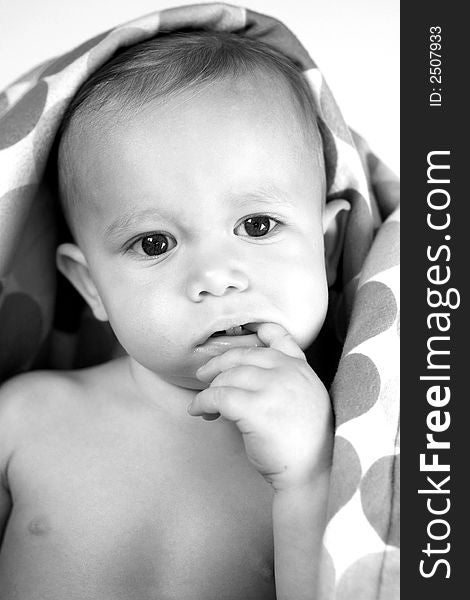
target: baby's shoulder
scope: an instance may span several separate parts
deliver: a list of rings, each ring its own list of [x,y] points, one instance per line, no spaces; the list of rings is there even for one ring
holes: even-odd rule
[[[80,384],[73,372],[36,371],[25,374],[19,375],[7,381],[0,386],[0,432],[25,426],[32,421],[36,421],[41,413],[48,414],[51,408],[57,408],[60,403],[64,404],[72,398],[77,392]]]
[[[114,379],[115,372],[121,370],[122,358],[92,367],[75,370],[64,371],[60,370],[46,370],[34,371],[16,376],[0,385],[0,411],[17,412],[25,409],[29,412],[37,407],[41,409],[47,408],[50,403],[63,404],[80,396],[86,396],[95,386],[105,390],[108,383]]]
[[[70,406],[77,394],[80,384],[72,372],[37,371],[19,375],[0,385],[0,472],[4,468],[13,452],[36,433],[40,432],[46,434],[56,426],[59,415],[70,411]]]
[[[18,433],[31,426],[37,427],[41,425],[54,424],[58,420],[66,418],[88,409],[88,405],[101,394],[105,396],[107,387],[113,379],[112,375],[118,366],[109,363],[85,369],[66,371],[34,371],[14,377],[0,386],[0,438],[10,430]]]

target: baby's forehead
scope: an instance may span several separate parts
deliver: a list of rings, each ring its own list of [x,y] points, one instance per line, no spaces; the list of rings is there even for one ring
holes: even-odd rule
[[[144,168],[150,151],[157,171],[161,162],[169,161],[173,152],[174,158],[167,173],[159,170],[160,180],[154,182],[159,188],[168,189],[174,177],[177,186],[179,162],[182,177],[185,177],[185,166],[201,163],[202,169],[206,167],[204,157],[209,154],[214,161],[213,169],[217,169],[242,142],[242,134],[250,135],[250,128],[258,134],[253,143],[257,148],[248,147],[248,152],[267,155],[273,151],[270,135],[277,128],[284,129],[285,146],[292,145],[293,138],[298,138],[298,146],[304,146],[303,124],[298,114],[299,110],[285,85],[282,91],[275,81],[268,78],[263,82],[251,76],[213,85],[208,88],[186,93],[169,99],[138,107],[120,107],[118,103],[111,103],[97,111],[90,107],[68,130],[61,144],[59,155],[59,168],[66,215],[71,216],[72,211],[86,217],[92,212],[97,219],[103,199],[93,186],[101,170],[111,172],[108,188],[121,176],[121,166],[136,168],[128,170],[139,188],[143,182],[138,167]],[[283,194],[273,193],[274,187],[269,180],[269,169],[264,161],[262,166],[266,171],[267,178],[250,190],[248,185],[241,192],[247,200],[274,204]],[[310,141],[309,153],[313,154],[308,166],[322,165],[320,135],[316,134]],[[191,204],[191,195],[182,198],[181,206]],[[76,203],[79,198],[79,212],[69,205]],[[234,171],[240,167],[237,163],[231,163]],[[219,148],[219,153],[212,153],[213,146]],[[149,165],[144,180],[153,166]],[[158,195],[152,199],[158,205]],[[277,164],[278,171],[283,164]],[[89,160],[94,153],[95,159]]]

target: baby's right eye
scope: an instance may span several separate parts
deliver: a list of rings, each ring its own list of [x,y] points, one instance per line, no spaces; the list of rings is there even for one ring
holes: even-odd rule
[[[171,235],[160,233],[151,233],[139,238],[131,247],[132,250],[140,255],[144,254],[148,257],[156,257],[164,254],[176,246],[176,241]]]

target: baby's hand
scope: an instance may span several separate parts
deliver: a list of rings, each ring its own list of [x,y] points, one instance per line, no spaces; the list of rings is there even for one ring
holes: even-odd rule
[[[254,466],[277,491],[313,482],[318,475],[329,469],[332,437],[332,414],[329,396],[323,384],[308,364],[302,351],[287,331],[277,323],[262,323],[257,330],[257,336],[267,347],[233,348],[213,358],[198,370],[197,377],[204,382],[211,382],[209,387],[196,395],[188,410],[191,415],[200,416],[219,413],[226,419],[234,422],[242,434],[248,457]]]

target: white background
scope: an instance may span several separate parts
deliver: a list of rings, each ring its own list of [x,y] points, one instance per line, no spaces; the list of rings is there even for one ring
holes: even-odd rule
[[[366,138],[378,155],[382,157],[395,172],[399,173],[399,0],[248,0],[244,1],[232,0],[232,4],[246,6],[256,11],[274,16],[283,22],[295,33],[322,71],[334,93],[348,123]],[[116,25],[152,11],[196,2],[181,0],[0,0],[0,89],[39,62],[68,50],[96,34]]]

